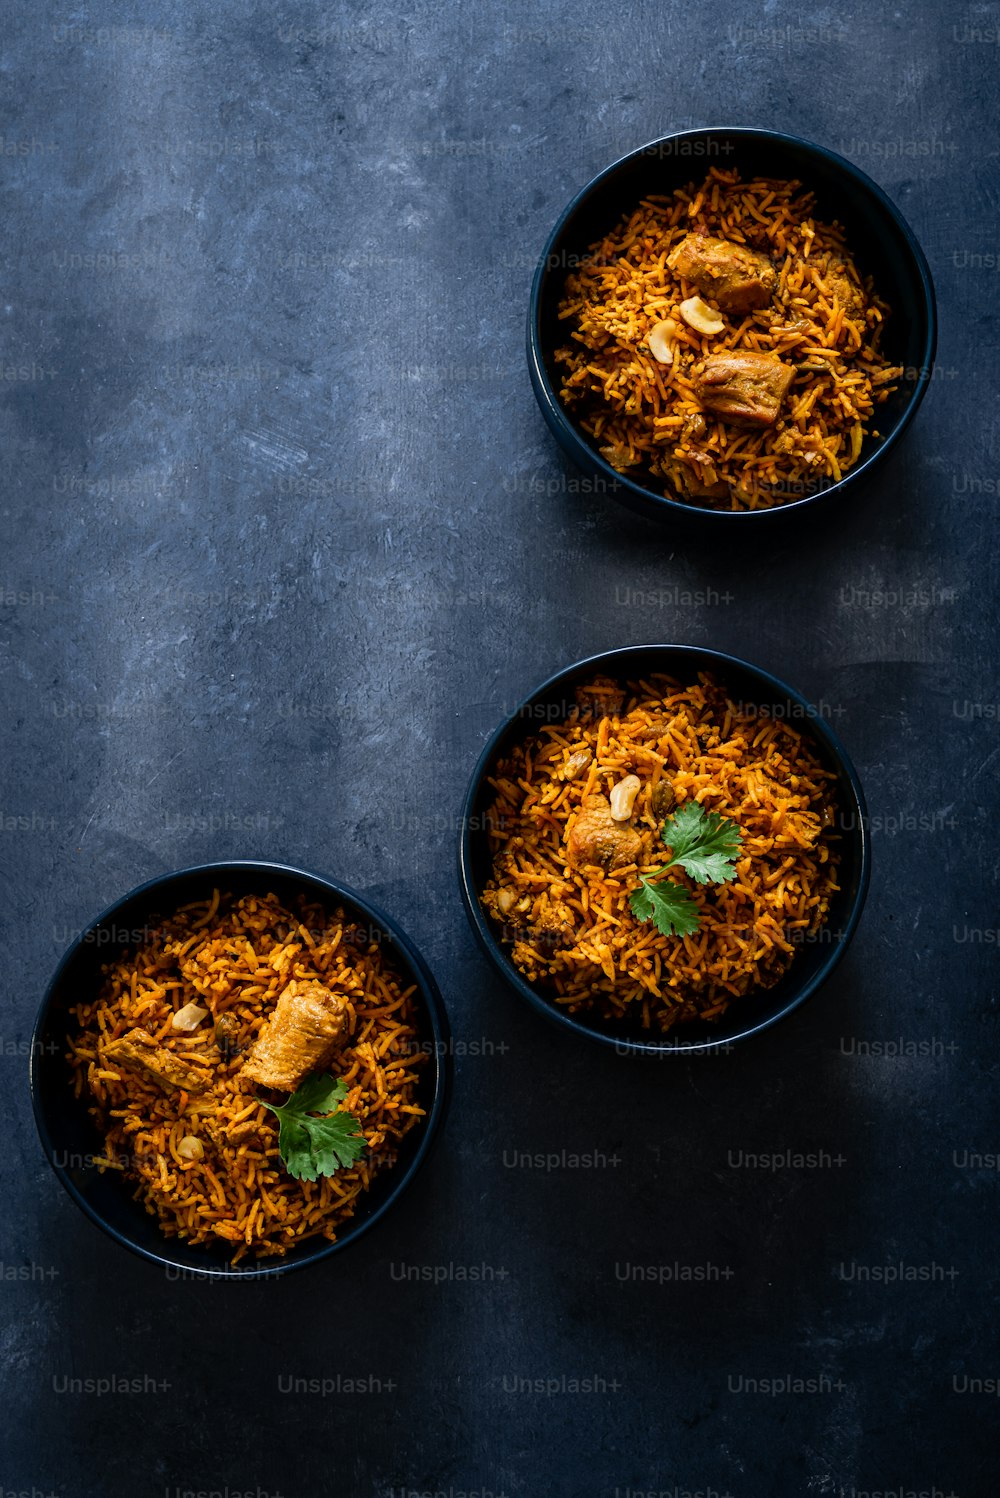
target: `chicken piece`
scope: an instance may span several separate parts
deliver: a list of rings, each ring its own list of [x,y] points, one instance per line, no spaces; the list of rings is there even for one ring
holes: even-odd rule
[[[601,793],[588,795],[568,837],[567,852],[569,861],[578,865],[601,865],[608,871],[639,862],[644,850],[643,838],[628,823],[615,821],[608,798]]]
[[[606,716],[613,716],[620,712],[625,698],[625,691],[609,678],[600,678],[594,682],[576,687],[575,698],[579,717],[597,720]]]
[[[183,1090],[193,1093],[201,1093],[208,1089],[211,1079],[206,1072],[192,1064],[192,1058],[172,1052],[158,1045],[150,1034],[142,1028],[134,1028],[125,1035],[106,1044],[102,1057],[106,1064],[135,1072],[167,1090]]]
[[[767,257],[741,244],[692,232],[668,256],[667,264],[680,277],[696,286],[701,293],[725,312],[740,315],[769,305],[777,282],[777,272]]]
[[[247,1081],[293,1093],[308,1074],[324,1068],[346,1035],[349,1018],[348,1001],[342,994],[332,992],[318,980],[291,980],[282,992],[274,1010],[254,1041],[240,1074]]]
[[[696,394],[705,408],[727,419],[762,428],[774,424],[795,373],[794,367],[785,364],[775,355],[750,351],[710,354],[693,373],[693,382]]]

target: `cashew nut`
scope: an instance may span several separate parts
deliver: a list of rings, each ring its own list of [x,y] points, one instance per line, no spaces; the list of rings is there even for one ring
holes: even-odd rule
[[[655,359],[662,364],[669,365],[673,362],[674,352],[674,344],[676,340],[678,329],[676,324],[672,318],[667,318],[658,322],[650,329],[647,340],[649,348]]]
[[[685,322],[696,331],[705,335],[712,335],[723,331],[725,324],[721,316],[699,296],[693,296],[680,304],[679,311]]]
[[[638,777],[633,774],[625,777],[613,788],[610,794],[610,805],[612,818],[617,821],[627,821],[631,815],[635,799],[641,787],[641,783]]]

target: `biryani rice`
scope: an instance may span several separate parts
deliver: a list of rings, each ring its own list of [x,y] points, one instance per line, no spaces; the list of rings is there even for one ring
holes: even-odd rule
[[[629,685],[621,710],[591,717],[580,710],[517,747],[489,780],[496,793],[489,814],[494,873],[483,894],[484,906],[499,925],[516,967],[556,1005],[664,1031],[695,1019],[718,1020],[733,1000],[779,981],[798,949],[825,921],[837,887],[834,782],[800,732],[787,722],[736,703],[709,675],[689,687],[660,676]],[[675,811],[691,798],[737,823],[742,839],[733,882],[704,887],[672,871],[700,906],[700,929],[690,937],[664,936],[652,922],[639,922],[628,904],[642,874],[652,874],[669,860],[660,832],[664,818],[651,810],[661,780],[669,780]],[[643,782],[630,820],[645,842],[640,862],[611,870],[573,864],[566,848],[587,797],[610,790],[630,773]],[[560,929],[559,910],[571,913]]]
[[[215,890],[211,899],[184,906],[157,927],[134,953],[105,966],[101,994],[73,1009],[80,1029],[68,1039],[76,1096],[91,1098],[90,1111],[104,1137],[104,1168],[117,1169],[136,1182],[135,1195],[158,1220],[164,1234],[196,1244],[227,1244],[235,1264],[248,1255],[279,1257],[304,1240],[318,1236],[333,1241],[379,1173],[393,1164],[400,1142],[425,1113],[416,1096],[422,1052],[415,1027],[414,986],[403,988],[370,936],[339,910],[331,913],[302,899],[292,911],[273,894],[235,898]],[[350,971],[361,981],[350,997],[350,1036],[330,1067],[349,1089],[343,1106],[355,1117],[368,1145],[358,1163],[314,1182],[292,1178],[278,1154],[278,1119],[256,1097],[266,1090],[241,1080],[244,1056],[292,978],[333,983]],[[105,1047],[137,1025],[162,1046],[204,1068],[212,1083],[205,1093],[170,1091],[104,1058]],[[210,1017],[190,1036],[172,1029],[173,1016],[191,1000],[210,1010]],[[214,1044],[213,1021],[232,1015],[239,1024],[228,1055]],[[202,1148],[202,1158],[187,1158],[179,1146],[194,1138]]]
[[[563,403],[615,470],[660,487],[666,495],[716,509],[768,509],[837,482],[857,461],[876,412],[903,372],[879,353],[880,332],[889,309],[858,273],[839,226],[814,219],[814,198],[799,182],[763,178],[741,181],[737,171],[713,168],[700,186],[691,184],[668,196],[649,196],[589,251],[582,266],[569,274],[558,312],[572,341],[556,351]],[[764,252],[779,273],[772,304],[748,314],[727,316],[721,334],[700,334],[675,314],[694,289],[666,265],[673,247],[694,231]],[[749,430],[703,411],[692,382],[692,370],[706,355],[745,350],[775,355],[798,369],[780,420],[765,431]],[[673,364],[659,363],[646,342],[653,327],[672,315],[677,321]]]

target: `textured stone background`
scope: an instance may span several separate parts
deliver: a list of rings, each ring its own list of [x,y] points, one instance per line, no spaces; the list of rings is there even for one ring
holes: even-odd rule
[[[993,1329],[995,1172],[967,1163],[996,1146],[995,765],[997,94],[997,5],[897,8],[565,3],[495,8],[281,4],[36,6],[8,7],[2,103],[2,432],[3,916],[6,930],[0,1315],[4,1350],[2,1487],[74,1498],[129,1498],[210,1489],[299,1497],[476,1491],[513,1498],[697,1491],[743,1498],[914,1488],[971,1498],[990,1493],[995,1403],[969,1381],[999,1375]],[[228,855],[279,857],[340,876],[395,913],[432,963],[463,1045],[449,1129],[422,1182],[360,1249],[289,1282],[242,1287],[168,1283],[86,1223],[49,1172],[30,1121],[25,1056],[38,997],[74,929],[126,889],[161,870]],[[555,668],[598,649],[653,639],[709,644],[748,655],[827,705],[864,778],[875,830],[876,873],[863,929],[836,979],[805,1011],[730,1058],[635,1065],[576,1046],[523,1010],[480,960],[459,903],[455,873],[456,811],[481,743],[509,705]],[[579,491],[538,416],[523,364],[523,326],[531,266],[571,193],[617,155],[665,131],[715,122],[772,126],[825,142],[869,170],[904,210],[930,257],[943,313],[938,367],[917,424],[881,479],[815,541],[793,533],[745,556],[716,556]],[[590,1170],[510,1169],[505,1151],[603,1150],[608,1162]],[[282,1395],[280,1380],[340,1375],[382,1381],[381,1393]],[[68,1377],[163,1380],[163,1392],[103,1398],[61,1392]],[[822,1168],[747,1169],[739,1151],[825,1151]],[[486,1265],[487,1283],[412,1283],[405,1270]],[[597,1394],[511,1392],[519,1380],[588,1378]],[[632,594],[657,589],[711,590],[699,605],[635,604]],[[815,1394],[747,1393],[747,1379],[818,1379]],[[862,1282],[858,1271],[899,1263],[927,1272],[923,1282]],[[901,1042],[917,1055],[862,1058],[860,1042]],[[630,1265],[663,1266],[659,1284],[624,1278]]]

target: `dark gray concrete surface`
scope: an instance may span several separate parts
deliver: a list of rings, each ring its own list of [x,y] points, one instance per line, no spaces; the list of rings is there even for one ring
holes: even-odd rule
[[[731,1494],[735,1498],[914,1491],[971,1498],[994,1492],[996,1341],[996,659],[997,5],[820,8],[570,3],[531,7],[100,4],[72,8],[16,2],[6,10],[2,103],[2,601],[4,926],[1,1490],[73,1498],[173,1498],[192,1490],[284,1496]],[[389,908],[418,942],[441,983],[459,1042],[455,1102],[440,1151],[411,1195],[355,1252],[286,1282],[243,1287],[172,1283],[101,1236],[61,1192],[36,1141],[25,1078],[30,1029],[44,983],[76,928],[112,899],[157,871],[229,855],[276,857],[334,874]],[[829,712],[861,771],[873,817],[876,874],[863,927],[840,973],[806,1010],[729,1058],[634,1064],[572,1044],[521,1007],[482,962],[459,904],[455,868],[458,805],[481,744],[507,708],[552,670],[594,650],[657,638],[734,649],[792,681]],[[811,540],[794,532],[740,557],[678,539],[579,489],[544,428],[526,380],[522,335],[531,266],[572,192],[617,155],[668,130],[717,122],[786,128],[836,148],[873,174],[908,216],[933,265],[943,319],[938,364],[917,424],[878,482]],[[512,1166],[520,1151],[600,1151],[593,1169]],[[289,1379],[336,1379],[369,1380],[370,1393],[285,1394]],[[139,1379],[144,1392],[99,1397],[86,1380]]]

